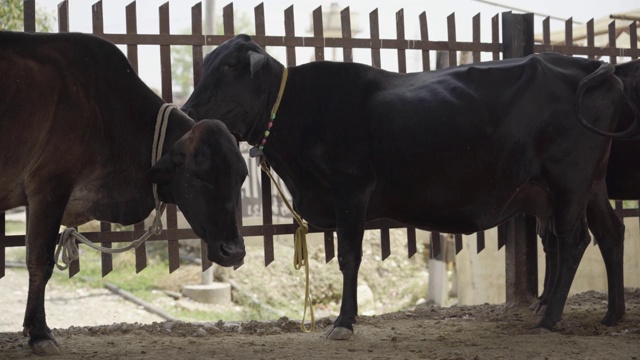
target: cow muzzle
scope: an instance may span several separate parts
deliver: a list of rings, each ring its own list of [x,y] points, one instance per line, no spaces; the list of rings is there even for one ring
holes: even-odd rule
[[[246,254],[243,238],[240,238],[232,244],[227,243],[223,243],[219,245],[209,246],[208,255],[209,260],[226,267],[233,266],[237,267],[243,264],[243,260]]]

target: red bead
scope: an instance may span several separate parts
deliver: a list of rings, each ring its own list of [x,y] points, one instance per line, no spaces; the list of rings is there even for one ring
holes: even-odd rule
[[[264,145],[266,143],[266,139],[262,139],[261,144]]]
[[[271,129],[273,125],[273,123],[274,122],[270,121],[268,123],[267,129]]]

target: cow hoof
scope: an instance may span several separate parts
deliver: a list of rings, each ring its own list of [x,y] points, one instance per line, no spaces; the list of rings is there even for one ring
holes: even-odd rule
[[[541,305],[541,301],[542,300],[538,299],[532,303],[529,307],[529,309],[533,311],[535,313],[537,310]]]
[[[60,351],[53,341],[49,340],[42,340],[37,342],[30,345],[33,353],[37,355],[44,356],[48,356],[59,355]]]
[[[533,313],[536,315],[540,316],[544,315],[545,311],[546,311],[547,305],[544,305],[539,303],[536,308],[533,309]]]
[[[618,325],[619,320],[623,318],[624,313],[620,315],[612,314],[607,313],[603,319],[601,320],[601,324],[605,325],[606,326],[613,326]]]
[[[353,331],[343,327],[336,327],[332,325],[324,334],[327,340],[347,340],[353,335]]]

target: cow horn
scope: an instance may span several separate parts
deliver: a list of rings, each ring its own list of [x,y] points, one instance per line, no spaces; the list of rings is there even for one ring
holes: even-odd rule
[[[253,51],[249,50],[248,53],[250,61],[250,66],[251,76],[259,70],[261,66],[265,63],[266,59],[266,55]]]

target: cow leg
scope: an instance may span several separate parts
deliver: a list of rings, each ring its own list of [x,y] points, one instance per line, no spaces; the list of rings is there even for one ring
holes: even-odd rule
[[[325,333],[326,339],[337,340],[349,339],[353,333],[353,325],[356,321],[358,309],[357,300],[357,287],[358,273],[362,258],[362,244],[364,232],[366,206],[368,202],[368,192],[364,193],[361,189],[340,193],[334,192],[337,224],[338,246],[338,258],[340,269],[343,275],[343,293],[340,313],[333,325]]]
[[[547,305],[542,318],[538,324],[538,327],[550,329],[560,320],[565,303],[574,277],[583,254],[590,241],[586,220],[586,216],[583,216],[581,222],[570,231],[566,232],[557,229],[557,234],[569,234],[569,236],[558,235],[557,249],[558,253],[558,259],[557,274],[552,291],[549,295]]]
[[[621,319],[625,312],[624,289],[623,263],[624,225],[615,213],[606,197],[601,196],[596,199],[590,201],[587,211],[587,215],[590,229],[596,239],[605,264],[607,274],[608,290],[608,310],[601,323],[608,326],[614,325]]]
[[[529,308],[537,315],[542,315],[544,312],[548,303],[550,294],[554,286],[555,279],[557,275],[558,260],[557,237],[550,231],[546,231],[546,235],[542,238],[543,248],[545,255],[545,274],[542,293],[538,298]]]
[[[45,306],[45,291],[46,285],[52,274],[55,262],[54,253],[63,212],[69,196],[61,196],[57,197],[47,193],[42,201],[30,201],[27,234],[27,264],[29,275],[29,286],[27,303],[23,328],[23,334],[30,337],[29,344],[34,353],[40,355],[54,355],[60,353],[57,347],[58,344],[46,323]]]

